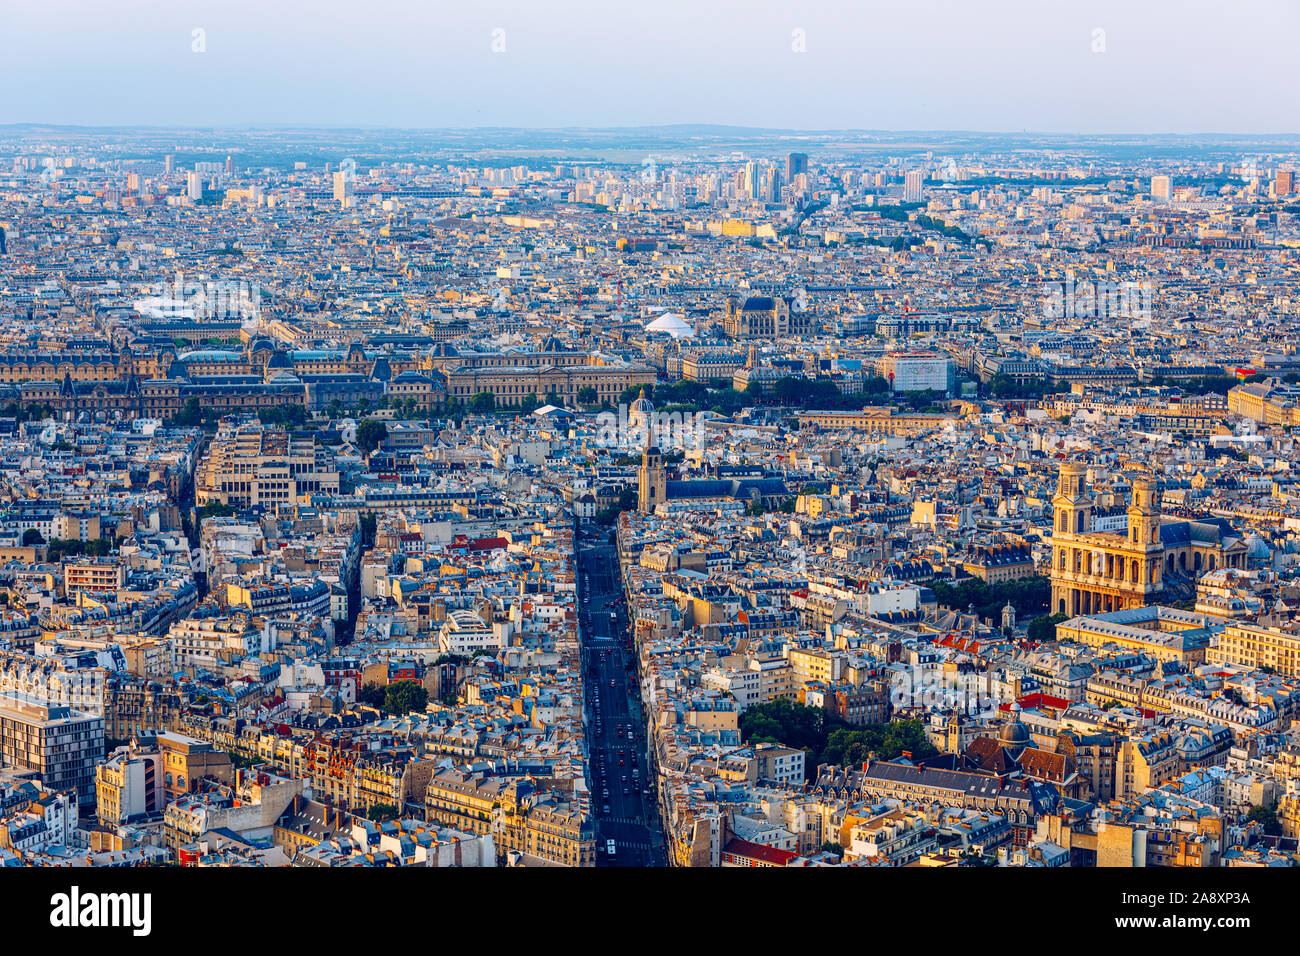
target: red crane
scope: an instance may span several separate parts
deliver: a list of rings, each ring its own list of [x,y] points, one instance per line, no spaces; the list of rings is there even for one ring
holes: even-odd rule
[[[621,273],[617,273],[617,278],[616,309],[621,310],[623,279]],[[581,310],[582,302],[582,290],[580,285],[577,289],[577,307]],[[616,275],[615,273],[607,272],[601,272],[597,274],[599,278],[607,278]]]
[[[617,275],[616,309],[621,311],[623,279],[620,271]],[[606,278],[615,275],[615,273],[605,272],[601,272],[599,277]]]

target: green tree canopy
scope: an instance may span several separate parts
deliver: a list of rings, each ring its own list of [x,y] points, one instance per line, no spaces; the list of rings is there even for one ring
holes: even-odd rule
[[[385,691],[383,710],[388,713],[398,715],[423,712],[428,704],[428,692],[419,682],[408,680],[401,680],[389,684]]]
[[[375,451],[388,435],[388,429],[384,422],[374,419],[365,419],[357,425],[356,436],[357,444],[368,453]]]

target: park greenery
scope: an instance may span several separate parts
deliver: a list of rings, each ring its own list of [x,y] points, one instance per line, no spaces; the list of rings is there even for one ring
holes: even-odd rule
[[[399,680],[386,685],[368,684],[363,687],[359,694],[360,703],[377,708],[386,714],[401,716],[414,712],[421,713],[426,709],[429,697],[428,692],[419,682],[410,680]]]
[[[1050,579],[1040,574],[990,585],[978,578],[972,577],[955,584],[936,579],[930,585],[940,606],[964,612],[969,606],[978,617],[1000,620],[1001,610],[1009,601],[1016,610],[1018,619],[1026,619],[1047,611],[1051,593]]]
[[[740,716],[741,739],[749,745],[768,742],[804,750],[806,779],[814,780],[818,764],[854,765],[864,763],[872,753],[877,759],[890,760],[909,754],[912,760],[917,761],[936,755],[937,751],[928,741],[922,721],[914,720],[854,726],[845,723],[821,707],[808,706],[783,699],[778,699],[748,708]]]

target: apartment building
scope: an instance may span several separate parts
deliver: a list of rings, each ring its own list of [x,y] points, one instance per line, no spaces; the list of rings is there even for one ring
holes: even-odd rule
[[[195,477],[196,503],[200,508],[211,502],[239,508],[262,506],[270,508],[306,503],[309,496],[339,494],[339,471],[331,452],[311,438],[292,437],[285,431],[256,424],[247,424],[219,434],[214,440],[200,463]]]
[[[104,722],[102,717],[84,714],[64,706],[43,704],[11,695],[0,695],[0,762],[21,769],[39,772],[43,786],[50,790],[75,790],[80,804],[89,805],[95,802],[95,768],[104,753]]]

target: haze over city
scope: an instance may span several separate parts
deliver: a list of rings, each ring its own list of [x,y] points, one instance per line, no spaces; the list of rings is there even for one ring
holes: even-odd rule
[[[695,123],[802,129],[897,129],[1141,133],[1286,133],[1300,109],[1293,59],[1300,7],[1286,0],[1158,2],[966,2],[959,0],[888,2],[734,0],[610,5],[592,0],[475,3],[317,2],[159,4],[138,0],[105,4],[54,0],[38,4],[7,3],[0,12],[0,35],[23,40],[7,44],[0,80],[13,94],[0,101],[0,123],[163,126],[610,127]]]

